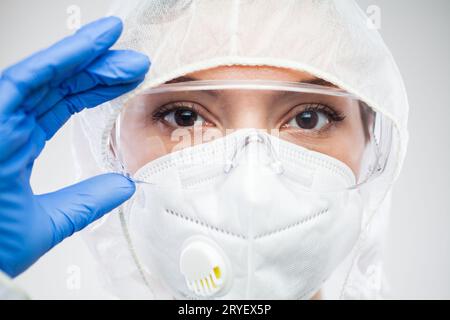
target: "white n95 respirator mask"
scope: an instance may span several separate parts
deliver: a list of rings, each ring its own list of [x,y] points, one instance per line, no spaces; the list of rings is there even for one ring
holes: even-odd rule
[[[359,233],[361,209],[359,195],[355,190],[349,190],[355,179],[350,169],[335,159],[305,149],[267,134],[251,130],[242,130],[215,141],[182,150],[150,162],[135,174],[135,180],[140,181],[136,195],[127,207],[124,219],[136,257],[142,269],[153,275],[157,275],[175,297],[184,298],[269,299],[310,298],[350,251]]]

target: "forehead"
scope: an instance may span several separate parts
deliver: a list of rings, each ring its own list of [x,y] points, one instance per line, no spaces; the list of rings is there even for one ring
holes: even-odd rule
[[[221,66],[219,67],[213,68],[200,71],[194,72],[167,82],[165,83],[174,83],[197,80],[270,80],[296,82],[302,82],[332,87],[337,87],[329,82],[314,76],[308,73],[291,69],[266,66]]]

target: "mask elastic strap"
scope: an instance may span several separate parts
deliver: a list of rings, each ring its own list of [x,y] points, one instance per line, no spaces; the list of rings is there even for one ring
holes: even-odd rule
[[[126,223],[124,213],[124,205],[123,205],[118,208],[119,217],[123,233],[127,243],[133,260],[137,268],[139,273],[142,278],[144,283],[151,293],[154,299],[156,296],[146,277],[143,269],[139,259],[133,245]]]

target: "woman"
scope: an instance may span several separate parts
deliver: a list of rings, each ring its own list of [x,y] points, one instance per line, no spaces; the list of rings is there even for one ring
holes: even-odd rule
[[[83,113],[78,123],[86,137],[75,142],[83,175],[101,171],[118,171],[130,176],[137,184],[137,194],[120,209],[94,226],[88,240],[95,254],[107,272],[112,289],[120,296],[164,298],[310,298],[314,297],[373,298],[383,295],[380,246],[383,219],[387,212],[390,188],[399,173],[406,149],[408,104],[401,77],[391,56],[377,32],[368,26],[367,19],[355,3],[347,1],[135,1],[117,7],[113,13],[123,17],[126,29],[116,48],[137,50],[148,55],[153,63],[150,71],[138,89],[98,108]]]

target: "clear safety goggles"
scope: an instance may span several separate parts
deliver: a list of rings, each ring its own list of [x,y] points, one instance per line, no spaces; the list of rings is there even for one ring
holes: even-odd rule
[[[110,147],[119,171],[133,178],[147,164],[162,157],[187,152],[192,148],[213,143],[241,131],[253,128],[262,134],[253,134],[234,144],[227,144],[228,149],[222,158],[214,158],[214,161],[222,161],[226,167],[228,161],[233,161],[242,149],[252,141],[262,142],[269,145],[271,157],[275,159],[280,158],[279,149],[276,142],[280,140],[280,145],[296,145],[301,152],[301,157],[311,157],[324,156],[344,166],[353,173],[355,179],[349,187],[354,188],[373,179],[382,173],[386,166],[390,153],[393,127],[391,120],[371,108],[352,94],[338,88],[305,83],[258,80],[208,80],[166,84],[147,90],[131,99],[124,105],[111,132]],[[269,135],[271,139],[263,139]]]

